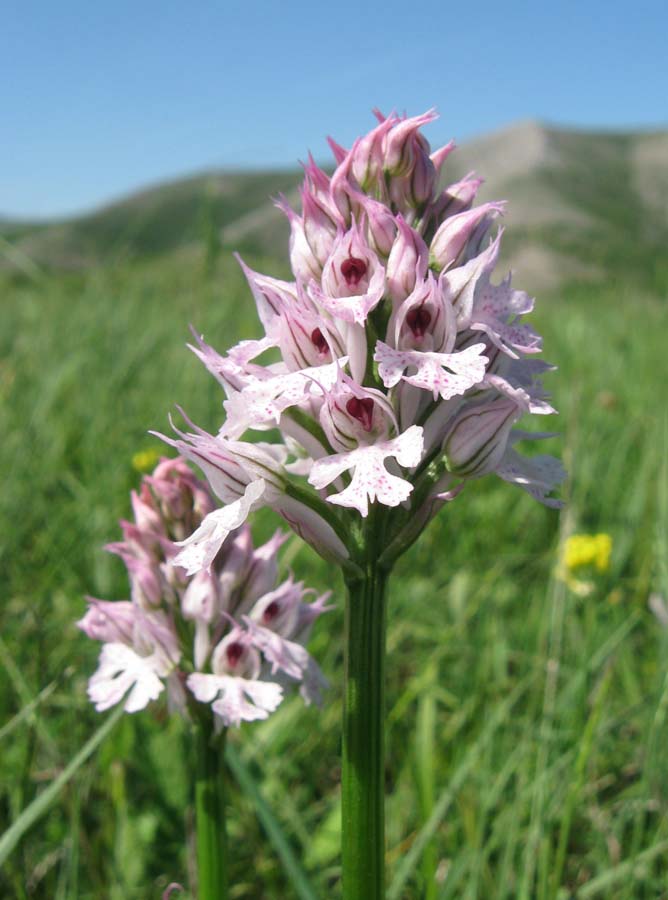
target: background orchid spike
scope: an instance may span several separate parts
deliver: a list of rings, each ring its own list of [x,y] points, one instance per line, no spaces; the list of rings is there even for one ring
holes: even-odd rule
[[[503,229],[493,230],[506,205],[502,201],[473,205],[481,180],[473,173],[443,188],[438,185],[454,143],[432,152],[420,129],[436,117],[432,110],[418,117],[376,114],[379,123],[347,151],[330,139],[337,166],[330,177],[310,159],[305,168],[301,213],[290,208],[283,197],[277,203],[290,220],[293,281],[280,281],[244,267],[266,337],[237,345],[221,357],[200,339],[195,351],[226,390],[226,420],[217,436],[184,433],[174,446],[204,469],[216,494],[235,509],[213,512],[188,542],[190,568],[205,567],[218,551],[229,521],[238,525],[252,507],[271,505],[323,555],[336,560],[354,574],[364,542],[363,521],[371,507],[385,507],[383,537],[397,558],[442,505],[458,496],[469,480],[493,473],[551,507],[560,503],[549,495],[565,474],[555,459],[525,460],[513,447],[522,435],[511,428],[526,413],[552,414],[538,378],[549,366],[528,357],[541,351],[541,338],[521,318],[533,309],[533,299],[512,286],[510,277],[493,280]],[[245,443],[253,432],[272,432],[273,445]],[[281,352],[281,362],[264,365],[258,360],[268,347]]]
[[[237,527],[233,503],[218,510],[210,488],[194,475],[183,459],[163,459],[152,474],[144,477],[140,491],[131,494],[134,522],[121,522],[124,540],[107,547],[122,558],[130,576],[131,600],[105,601],[88,597],[88,611],[77,624],[89,637],[103,643],[99,667],[89,681],[88,694],[99,712],[123,701],[126,712],[135,712],[159,697],[166,688],[170,705],[188,717],[202,716],[201,704],[211,704],[215,727],[239,725],[242,720],[264,719],[280,704],[285,686],[297,682],[306,702],[319,701],[325,680],[304,646],[313,621],[326,610],[327,593],[310,602],[304,602],[312,592],[291,578],[277,585],[278,570],[277,553],[288,536],[278,531],[264,546],[254,548],[248,524]],[[205,565],[193,565],[194,578],[187,569],[192,538],[208,522],[210,530],[220,529],[226,513],[225,547],[212,552]],[[250,505],[265,483],[258,480],[249,483],[245,494]]]

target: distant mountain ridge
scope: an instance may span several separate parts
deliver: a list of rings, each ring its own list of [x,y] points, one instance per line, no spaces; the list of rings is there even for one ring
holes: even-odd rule
[[[444,181],[454,181],[473,169],[485,180],[479,199],[508,199],[505,261],[514,268],[521,283],[534,290],[566,280],[611,278],[630,273],[654,286],[668,284],[665,255],[668,244],[668,132],[591,132],[552,128],[529,120],[462,144],[445,162]],[[283,215],[274,208],[269,198],[283,192],[298,206],[297,187],[301,180],[300,170],[256,172],[208,172],[148,188],[86,215],[51,223],[12,222],[0,217],[0,267],[13,267],[21,257],[36,266],[60,269],[80,269],[107,262],[178,252],[205,242],[213,231],[225,247],[282,258],[286,253],[289,230]]]

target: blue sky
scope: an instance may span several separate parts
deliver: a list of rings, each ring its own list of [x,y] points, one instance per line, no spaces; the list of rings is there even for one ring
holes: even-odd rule
[[[443,2],[327,3],[192,0],[188,3],[152,0],[0,2],[0,215],[54,216],[87,209],[151,182],[211,167],[289,167],[311,149],[317,159],[327,159],[326,134],[346,145],[372,125],[371,106],[417,113],[436,105],[442,118],[426,132],[433,145],[453,137],[461,141],[520,119],[535,118],[554,123],[595,128],[664,127],[668,126],[668,4],[654,0],[632,4],[598,0],[575,2]]]

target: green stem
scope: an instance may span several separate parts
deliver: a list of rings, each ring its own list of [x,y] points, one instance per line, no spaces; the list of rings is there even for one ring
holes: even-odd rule
[[[218,736],[214,735],[212,724],[201,722],[195,726],[197,750],[197,767],[195,785],[196,833],[198,877],[198,900],[225,900],[228,896],[228,867],[225,810],[225,780],[224,757],[225,732]]]
[[[382,900],[384,893],[384,686],[386,618],[385,589],[388,573],[378,566],[376,550],[371,546],[364,578],[348,580],[345,625],[345,671],[342,766],[342,875],[344,900]]]

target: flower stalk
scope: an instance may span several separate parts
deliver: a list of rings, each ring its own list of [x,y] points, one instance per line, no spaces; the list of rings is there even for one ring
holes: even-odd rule
[[[344,900],[381,900],[385,896],[384,767],[386,588],[389,572],[379,565],[375,541],[370,541],[367,548],[365,569],[363,577],[346,580],[346,587],[343,733],[342,738],[342,879]]]
[[[215,736],[211,722],[203,719],[194,726],[197,755],[197,765],[195,785],[196,837],[199,900],[228,900],[228,855],[225,806],[225,781],[224,750],[226,730]]]

